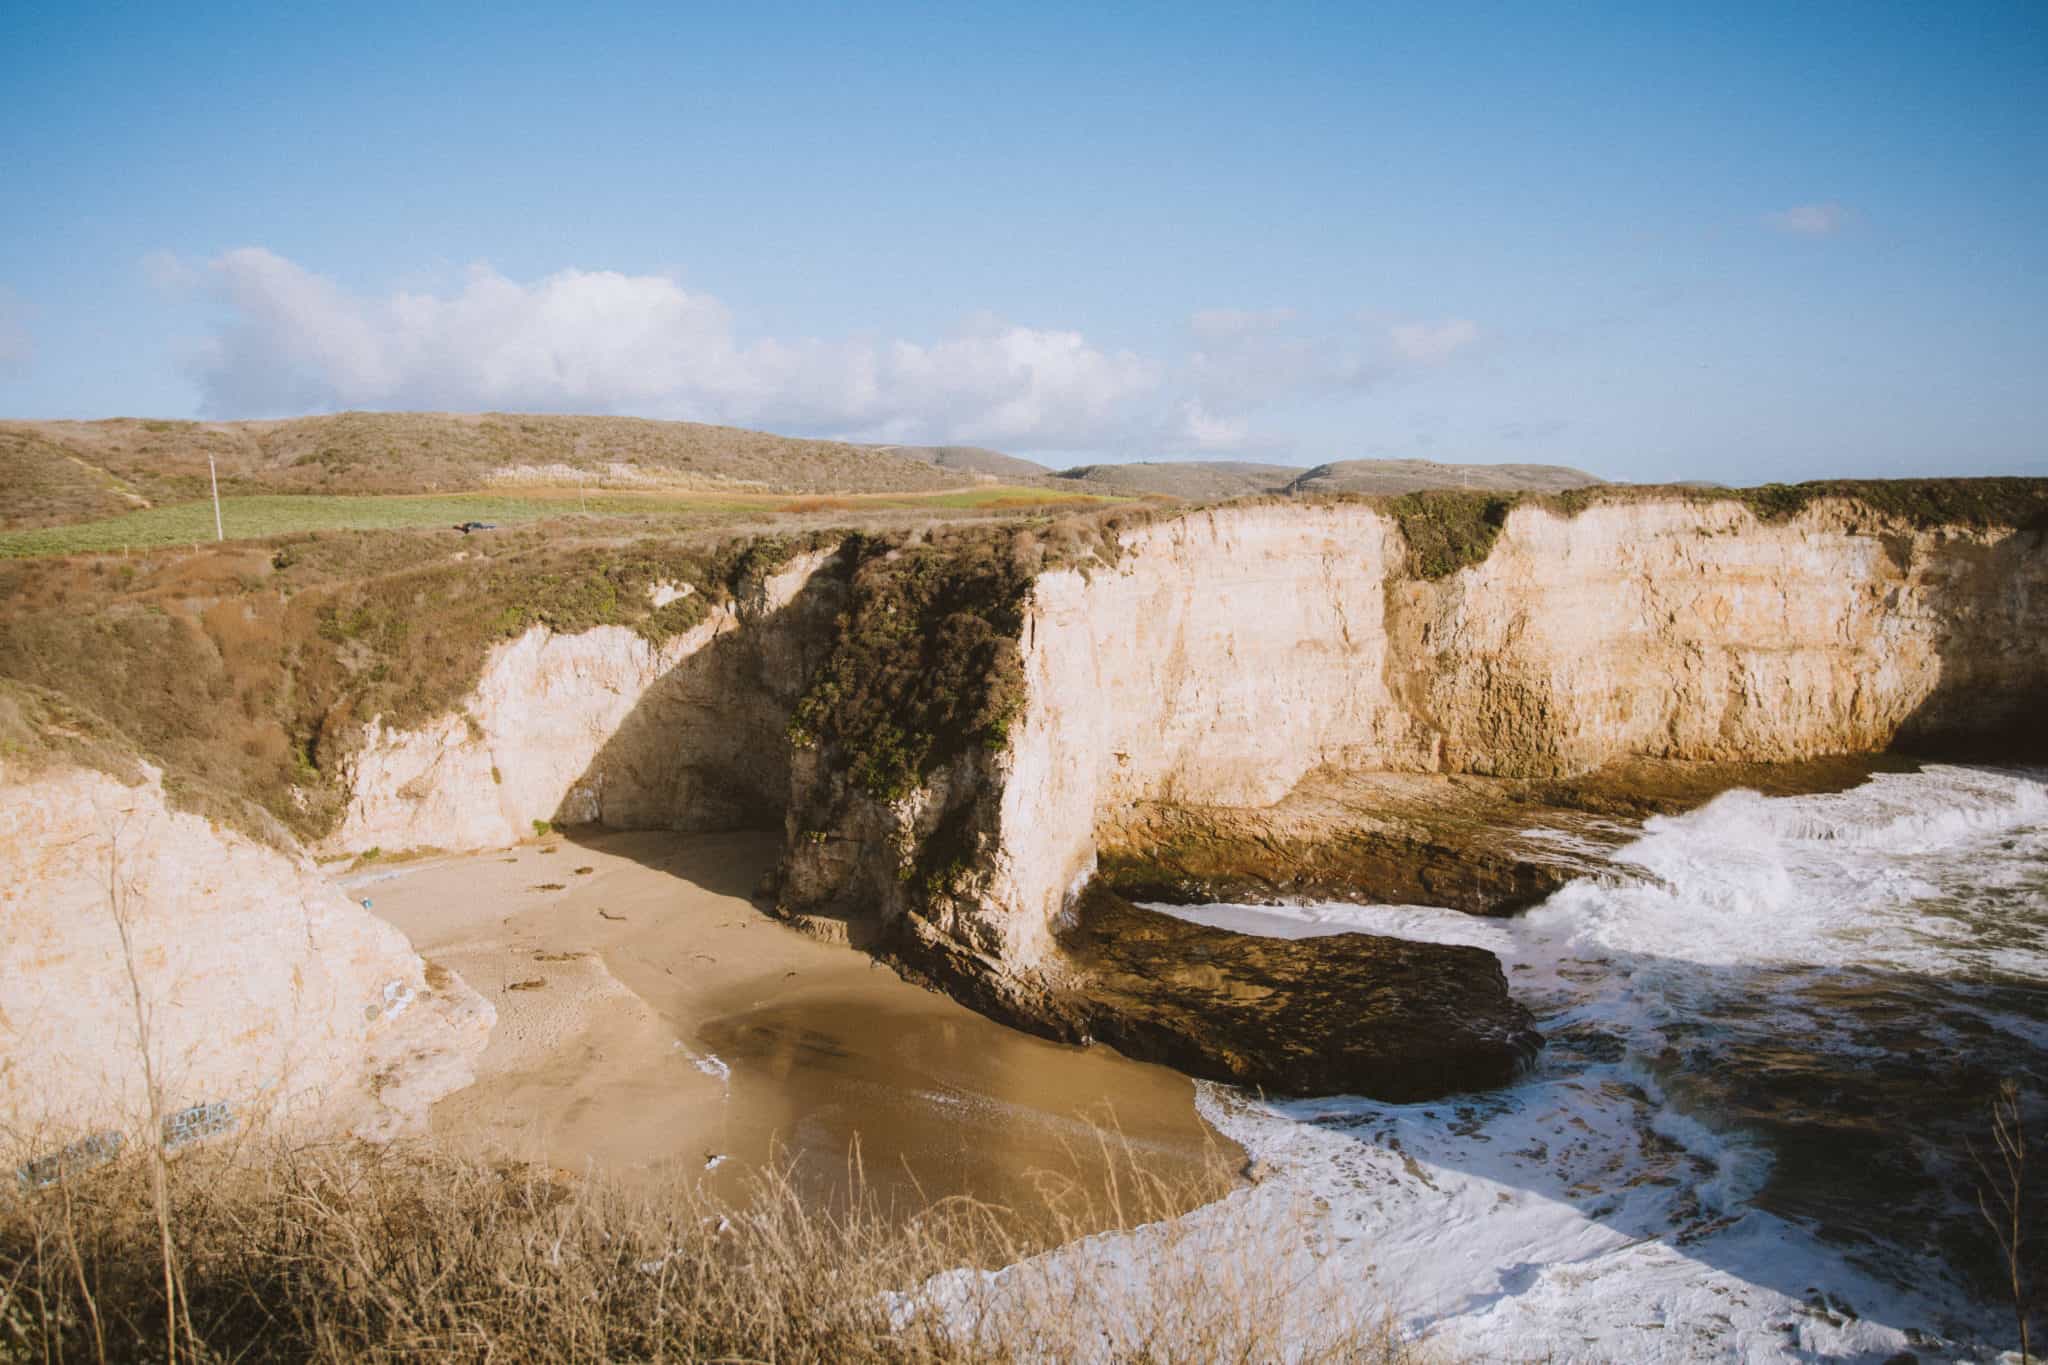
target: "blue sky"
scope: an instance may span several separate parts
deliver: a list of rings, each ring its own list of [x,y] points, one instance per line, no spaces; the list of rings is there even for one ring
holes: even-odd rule
[[[1176,4],[909,7],[604,5],[10,6],[0,11],[0,416],[261,416],[356,407],[616,411],[878,440],[973,441],[1051,459],[1202,457],[1306,462],[1372,456],[1561,462],[1624,480],[2048,471],[2048,4],[1213,5]]]

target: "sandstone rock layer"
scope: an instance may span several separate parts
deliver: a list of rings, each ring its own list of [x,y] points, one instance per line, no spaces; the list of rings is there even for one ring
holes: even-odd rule
[[[91,1133],[145,1134],[155,1121],[170,1142],[275,1123],[386,1139],[419,1124],[431,1102],[466,1083],[493,1021],[493,1009],[451,974],[426,967],[401,934],[333,887],[305,857],[167,806],[159,774],[145,767],[134,784],[82,767],[47,767],[29,773],[0,762],[0,867],[0,926],[0,1134],[22,1161]]]
[[[1539,898],[1561,876],[1496,829],[1498,848],[1470,857],[1491,818],[1458,776],[1526,787],[1650,759],[1668,765],[1782,764],[1917,745],[1949,750],[2042,741],[2027,712],[2048,682],[2048,564],[2039,530],[1914,527],[1850,498],[1816,500],[1785,520],[1764,521],[1738,500],[1673,497],[1597,502],[1573,515],[1530,504],[1511,510],[1486,561],[1434,581],[1413,574],[1399,523],[1370,503],[1226,506],[1156,521],[1123,534],[1113,563],[1041,575],[1019,640],[1029,697],[1002,753],[964,753],[903,801],[865,800],[828,761],[797,765],[782,901],[797,912],[877,905],[911,968],[995,1013],[1072,1032],[1077,998],[1124,999],[1128,1019],[1144,1017],[1127,980],[1075,926],[1077,897],[1104,865],[1133,890],[1178,879],[1187,894],[1261,880],[1271,891],[1423,899],[1494,911]],[[916,850],[941,837],[973,851],[943,888],[918,885]],[[1259,1082],[1287,1089],[1286,1044]],[[1455,977],[1451,951],[1409,947]],[[1466,966],[1462,989],[1479,990],[1491,961]],[[1186,1040],[1200,1032],[1193,1012],[1169,1031]],[[1219,1041],[1201,1065],[1230,1069]],[[1328,1029],[1321,1011],[1296,1028]],[[1346,1087],[1375,1085],[1367,1066]]]

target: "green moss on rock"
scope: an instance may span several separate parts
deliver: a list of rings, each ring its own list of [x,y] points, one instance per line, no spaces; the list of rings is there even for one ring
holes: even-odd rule
[[[1389,500],[1385,508],[1400,526],[1408,546],[1410,571],[1418,577],[1432,580],[1445,578],[1462,568],[1484,562],[1518,498],[1514,495],[1441,491],[1416,492]]]
[[[935,533],[927,543],[907,543],[896,537],[856,536],[846,546],[849,594],[835,646],[795,710],[789,730],[795,744],[825,747],[860,788],[886,801],[907,795],[943,763],[974,746],[1001,748],[1025,695],[1018,640],[1033,581],[1006,528]]]

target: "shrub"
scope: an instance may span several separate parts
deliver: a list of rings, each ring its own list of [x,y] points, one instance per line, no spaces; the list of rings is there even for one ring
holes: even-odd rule
[[[1518,497],[1511,495],[1441,491],[1408,494],[1388,501],[1388,510],[1400,526],[1408,546],[1410,572],[1423,579],[1442,579],[1462,568],[1484,562]]]
[[[789,729],[796,744],[828,746],[861,788],[885,801],[902,798],[942,764],[975,746],[1001,748],[1025,694],[1018,640],[1032,580],[1012,551],[1010,530],[936,531],[926,544],[905,544],[894,538],[855,536],[847,544],[850,593],[835,646],[796,708]]]

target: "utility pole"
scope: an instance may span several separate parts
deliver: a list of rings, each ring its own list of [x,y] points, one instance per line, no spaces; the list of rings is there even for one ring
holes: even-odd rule
[[[209,454],[209,471],[216,522],[217,541],[225,541],[218,490],[217,472],[214,457]]]

